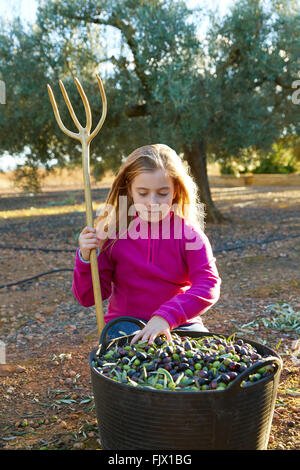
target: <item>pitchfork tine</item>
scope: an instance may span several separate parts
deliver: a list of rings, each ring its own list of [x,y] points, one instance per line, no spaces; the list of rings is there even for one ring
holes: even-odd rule
[[[69,136],[75,139],[80,140],[80,135],[69,130],[65,127],[61,119],[54,95],[51,88],[49,84],[47,84],[47,87],[52,107],[58,124],[62,131]]]
[[[90,108],[89,103],[86,96],[84,91],[80,83],[76,77],[74,79],[78,90],[82,99],[85,111],[86,117],[86,129],[88,133],[90,132],[92,124],[92,119],[91,112]]]
[[[80,124],[75,113],[66,90],[61,80],[59,80],[59,83],[61,90],[62,93],[68,108],[71,116],[75,125],[79,131],[80,132],[81,125]]]
[[[99,76],[97,75],[96,75],[102,99],[103,106],[102,111],[102,115],[96,127],[93,132],[92,132],[88,138],[88,142],[90,142],[97,134],[100,130],[105,120],[107,112],[107,102],[105,93],[103,85],[101,80]]]

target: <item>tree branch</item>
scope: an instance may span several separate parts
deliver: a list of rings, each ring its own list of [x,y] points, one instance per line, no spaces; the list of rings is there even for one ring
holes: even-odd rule
[[[138,45],[134,38],[135,29],[131,25],[127,25],[123,23],[120,19],[115,17],[113,13],[108,20],[87,16],[81,16],[64,13],[66,17],[80,21],[114,27],[120,30],[124,36],[129,47],[132,53],[134,59],[135,69],[136,74],[140,80],[145,92],[145,99],[151,99],[151,88],[148,83],[147,76],[145,75],[142,65],[141,67],[137,58],[138,52]]]

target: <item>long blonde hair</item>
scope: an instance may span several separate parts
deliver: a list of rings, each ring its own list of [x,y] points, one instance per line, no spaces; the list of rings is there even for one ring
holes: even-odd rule
[[[133,200],[128,189],[136,176],[144,172],[152,172],[158,169],[164,169],[173,180],[176,195],[173,200],[174,213],[188,221],[195,229],[200,229],[204,232],[205,218],[204,204],[200,202],[200,198],[198,194],[198,188],[192,176],[190,168],[187,163],[180,158],[175,151],[168,146],[163,144],[155,144],[153,145],[147,145],[136,149],[128,156],[121,166],[114,180],[111,188],[103,207],[101,209],[102,214],[95,219],[94,225],[96,229],[100,227],[105,232],[108,227],[112,217],[116,218],[114,222],[115,226],[116,239],[112,242],[115,243],[120,235],[119,220],[128,220],[125,229],[126,232],[135,215],[129,215],[129,209],[133,204]],[[127,204],[120,207],[120,196],[126,196]],[[102,237],[100,243],[100,250],[106,241],[109,237],[109,233],[106,237]]]

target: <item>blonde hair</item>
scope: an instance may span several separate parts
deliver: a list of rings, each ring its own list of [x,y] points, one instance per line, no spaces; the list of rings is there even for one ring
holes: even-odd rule
[[[176,195],[173,200],[174,209],[174,213],[183,218],[195,228],[204,231],[204,219],[205,215],[204,208],[204,204],[200,202],[200,198],[198,194],[198,188],[191,174],[191,170],[187,163],[180,158],[175,151],[168,146],[163,144],[155,144],[153,145],[147,145],[136,149],[128,156],[121,166],[113,182],[112,186],[102,209],[101,210],[102,214],[108,213],[106,215],[99,215],[95,221],[95,228],[102,224],[104,229],[108,227],[110,220],[111,207],[114,209],[116,236],[115,243],[120,235],[119,230],[119,220],[127,220],[126,232],[135,215],[129,215],[129,209],[133,204],[133,200],[128,189],[136,176],[144,172],[152,172],[158,169],[164,169],[173,180]],[[127,206],[120,209],[119,200],[119,196],[126,196]],[[101,238],[100,247],[103,247],[105,242],[109,237],[109,233],[106,238]]]

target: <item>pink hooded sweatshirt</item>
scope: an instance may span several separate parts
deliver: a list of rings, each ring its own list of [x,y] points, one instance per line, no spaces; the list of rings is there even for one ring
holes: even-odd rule
[[[171,329],[187,323],[203,322],[199,317],[219,300],[221,282],[209,240],[202,230],[196,230],[181,217],[169,211],[168,215],[158,222],[147,222],[136,215],[124,237],[117,240],[113,238],[106,240],[103,249],[114,241],[114,244],[103,251],[97,250],[102,300],[109,299],[105,322],[121,316],[132,316],[148,322],[155,314],[163,317],[169,324]],[[90,262],[82,260],[79,247],[76,252],[72,291],[79,303],[85,307],[94,306],[94,298]]]

